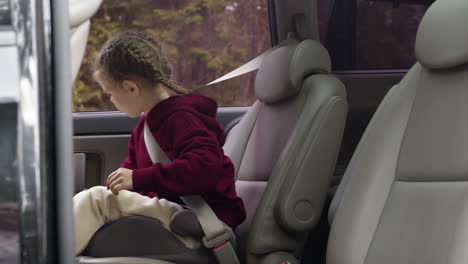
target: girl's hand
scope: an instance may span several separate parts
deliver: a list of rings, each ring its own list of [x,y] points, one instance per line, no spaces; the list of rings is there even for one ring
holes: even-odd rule
[[[107,183],[107,189],[112,191],[113,195],[118,195],[119,190],[132,190],[133,188],[133,184],[132,175],[133,171],[125,168],[119,168],[108,176]]]

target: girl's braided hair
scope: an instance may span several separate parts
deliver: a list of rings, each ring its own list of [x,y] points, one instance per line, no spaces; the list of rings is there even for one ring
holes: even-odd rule
[[[135,32],[124,32],[115,36],[108,40],[97,55],[94,65],[94,70],[101,70],[114,81],[123,81],[132,75],[141,77],[149,81],[155,85],[160,83],[177,93],[182,94],[190,94],[189,90],[178,86],[171,81],[171,69],[165,57],[163,56],[161,47],[156,40],[144,34]]]

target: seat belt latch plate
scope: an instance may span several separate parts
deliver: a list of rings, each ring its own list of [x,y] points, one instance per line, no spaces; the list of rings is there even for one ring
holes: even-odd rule
[[[226,230],[223,230],[223,232],[214,237],[210,239],[207,239],[207,236],[203,237],[202,241],[203,245],[207,248],[212,248],[212,249],[222,245],[223,244],[230,241],[232,238],[231,234]]]
[[[240,264],[235,251],[234,250],[234,249],[229,241],[225,241],[225,242],[217,246],[212,249],[215,256],[218,261],[218,263],[223,264]]]

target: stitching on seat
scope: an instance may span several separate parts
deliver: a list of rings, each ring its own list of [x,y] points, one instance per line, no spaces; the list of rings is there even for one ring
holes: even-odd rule
[[[353,156],[339,185],[343,186],[341,191],[339,186],[337,192],[337,194],[339,190],[342,194],[336,199],[340,199],[336,203],[336,207],[334,211],[331,226],[334,219],[339,210],[342,203],[343,197],[347,195],[348,192],[346,187],[350,180],[356,165],[356,160],[359,160],[364,150],[368,145],[367,140],[370,136],[374,134],[376,120],[375,117],[382,112],[382,110],[394,96],[394,92],[397,86],[396,84],[390,91],[384,99],[381,105],[377,110],[370,122],[363,135]]]
[[[371,238],[371,239],[366,251],[366,255],[364,259],[364,261],[366,261],[368,257],[370,248],[374,242],[375,236],[378,229],[381,224],[383,217],[383,213],[387,207],[388,205],[388,201],[391,194],[396,181],[397,181],[396,177],[396,173],[401,155],[401,151],[406,132],[412,113],[413,113],[415,100],[417,93],[420,88],[420,86],[419,86],[414,89],[414,91],[412,95],[411,94],[412,98],[411,105],[408,114],[401,138],[398,154],[397,153],[398,157],[395,166],[393,176],[394,174],[394,177],[389,190],[387,197],[386,197],[384,205],[379,215],[379,219],[376,226]],[[421,69],[419,69],[418,80],[420,79]],[[411,69],[410,71],[407,73],[411,73]]]

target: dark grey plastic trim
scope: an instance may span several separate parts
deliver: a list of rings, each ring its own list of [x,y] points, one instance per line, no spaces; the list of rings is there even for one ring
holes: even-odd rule
[[[217,114],[217,118],[218,120],[224,128],[233,120],[243,116],[250,108],[251,107],[222,107],[224,108],[219,108]]]
[[[138,118],[131,118],[120,112],[116,111],[103,111],[101,112],[78,112],[73,114],[74,132],[75,135],[98,135],[121,134],[129,134],[138,122]],[[218,121],[225,127],[233,120],[245,114],[250,107],[218,107],[217,117]]]

